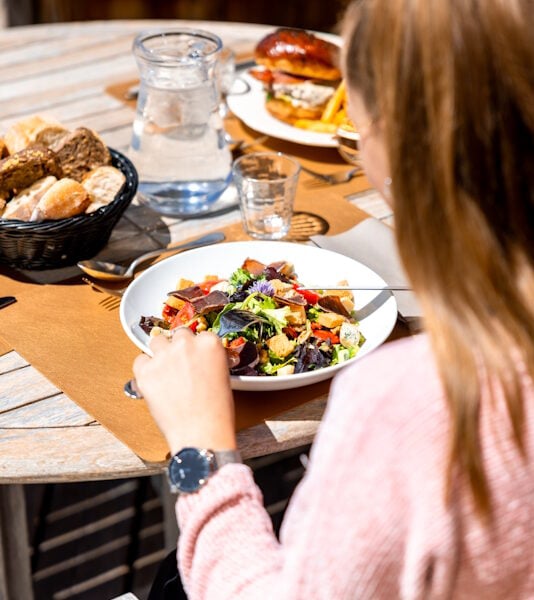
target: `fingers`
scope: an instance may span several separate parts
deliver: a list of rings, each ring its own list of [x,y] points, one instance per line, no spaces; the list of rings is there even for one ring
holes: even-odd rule
[[[154,354],[165,350],[169,346],[170,338],[162,334],[152,337],[150,341],[149,346],[153,353]]]
[[[150,362],[150,358],[148,355],[144,354],[140,354],[134,359],[133,366],[134,375],[138,376],[137,375],[137,374],[144,366]]]
[[[188,327],[178,327],[177,329],[173,330],[173,334],[171,340],[172,343],[180,343],[191,339],[195,337],[195,333]]]

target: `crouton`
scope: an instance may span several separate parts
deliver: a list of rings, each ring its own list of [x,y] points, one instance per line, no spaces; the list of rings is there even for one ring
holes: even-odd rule
[[[267,340],[266,344],[271,351],[277,356],[283,359],[294,351],[296,345],[294,341],[290,341],[285,334],[278,334]]]
[[[293,285],[280,281],[282,280],[276,279],[271,279],[270,283],[274,290],[276,296],[277,295],[283,295],[283,293],[291,289],[293,289]]]
[[[185,289],[194,285],[193,281],[182,278],[180,278],[177,283],[175,288],[176,290],[180,290]]]
[[[347,320],[344,316],[331,312],[320,312],[317,317],[317,322],[324,327],[331,329],[339,326]]]
[[[171,307],[176,309],[179,310],[185,305],[184,301],[174,296],[170,295],[168,295],[166,299],[165,303]]]
[[[288,324],[295,325],[302,325],[306,323],[306,312],[304,306],[289,305],[290,309],[290,313],[286,317]]]

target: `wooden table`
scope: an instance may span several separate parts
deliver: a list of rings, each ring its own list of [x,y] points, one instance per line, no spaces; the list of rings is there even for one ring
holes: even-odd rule
[[[0,548],[0,598],[31,598],[31,577],[27,555],[23,483],[119,478],[160,473],[160,468],[146,464],[80,408],[15,352],[0,355],[0,484]],[[108,145],[125,152],[130,140],[133,110],[104,91],[118,82],[136,78],[137,70],[131,54],[132,39],[137,32],[148,27],[177,25],[177,21],[117,21],[79,24],[35,26],[0,31],[0,132],[19,119],[34,113],[52,114],[70,128],[82,125],[96,129]],[[238,439],[244,458],[262,455],[309,443],[313,438],[322,415],[326,398],[320,398],[267,422],[239,433]],[[250,52],[257,40],[273,27],[230,23],[180,22],[179,24],[209,29],[218,35],[239,54]],[[239,218],[235,210],[208,220],[165,220],[173,238],[184,238],[235,222]],[[360,177],[353,188],[360,193],[351,196],[351,186],[344,186],[343,192],[349,199],[374,216],[388,222],[392,220],[391,212],[368,187],[364,179]],[[130,250],[128,244],[139,232],[125,219],[117,243]],[[310,153],[303,149],[303,163]]]

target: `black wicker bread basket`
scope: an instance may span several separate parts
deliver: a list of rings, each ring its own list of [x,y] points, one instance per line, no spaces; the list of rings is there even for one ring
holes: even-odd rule
[[[55,221],[33,222],[0,219],[0,263],[16,268],[38,270],[57,268],[72,265],[81,260],[89,258],[98,253],[106,244],[114,227],[132,200],[137,190],[138,178],[135,168],[129,159],[117,151],[110,148],[113,166],[121,170],[126,177],[126,181],[113,202],[88,215],[84,214],[69,218]]]

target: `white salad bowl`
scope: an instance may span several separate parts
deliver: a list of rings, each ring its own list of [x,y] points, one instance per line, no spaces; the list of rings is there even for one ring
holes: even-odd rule
[[[120,309],[120,320],[126,334],[139,349],[150,355],[149,336],[140,328],[139,321],[142,316],[160,316],[168,292],[174,290],[179,279],[183,278],[198,282],[203,281],[206,275],[215,275],[221,278],[229,277],[248,257],[267,264],[284,260],[293,264],[299,281],[305,286],[319,283],[325,287],[334,286],[343,280],[356,287],[383,287],[387,283],[368,267],[346,256],[330,251],[311,246],[286,242],[252,241],[226,243],[195,249],[172,256],[150,267],[132,282],[122,298]],[[339,370],[369,353],[385,341],[394,327],[397,317],[397,304],[391,292],[381,291],[354,291],[356,316],[365,339],[355,358],[339,364],[299,374],[264,376],[231,376],[232,388],[237,390],[268,391],[295,388],[318,382],[330,378]]]

